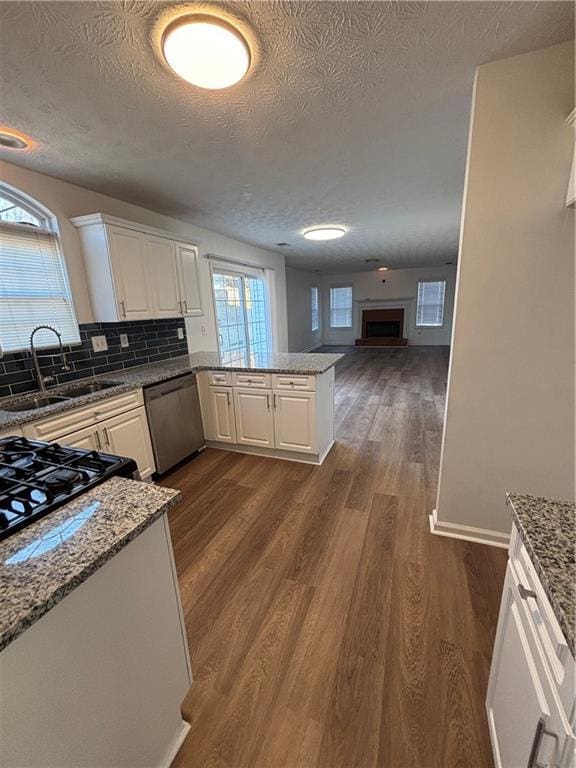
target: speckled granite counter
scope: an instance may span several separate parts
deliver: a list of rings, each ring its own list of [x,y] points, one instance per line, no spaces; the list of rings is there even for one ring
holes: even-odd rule
[[[40,420],[50,415],[80,407],[131,390],[151,385],[187,373],[205,370],[218,370],[284,373],[298,375],[316,375],[321,374],[333,367],[344,355],[340,353],[336,354],[316,353],[283,353],[271,354],[262,365],[254,366],[237,362],[230,364],[222,363],[218,352],[198,352],[143,366],[118,370],[96,378],[118,384],[108,389],[56,403],[31,411],[11,412],[2,410],[2,403],[15,402],[28,399],[32,393],[0,400],[0,431],[5,431],[11,427]],[[57,395],[64,389],[71,389],[86,382],[76,381],[68,385],[51,388],[48,394]]]
[[[506,498],[523,542],[528,552],[571,650],[574,655],[576,642],[576,504],[569,502],[512,493]]]
[[[4,648],[155,521],[177,504],[181,497],[178,491],[150,484],[119,478],[112,478],[0,543],[0,650]]]

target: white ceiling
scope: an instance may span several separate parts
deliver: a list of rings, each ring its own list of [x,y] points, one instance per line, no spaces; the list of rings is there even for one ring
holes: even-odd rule
[[[442,264],[456,257],[469,115],[474,69],[479,64],[567,40],[574,36],[574,5],[569,2],[263,2],[181,5],[177,8],[222,8],[253,31],[257,42],[255,66],[250,76],[227,92],[200,91],[179,80],[157,57],[158,31],[173,12],[174,2],[0,2],[0,121],[30,134],[40,145],[28,155],[0,150],[3,159],[172,215],[268,249],[283,241],[292,245],[281,249],[291,266],[328,271],[363,269],[367,258],[379,258],[384,265],[403,266]],[[315,224],[343,224],[351,230],[338,242],[314,243],[303,240],[300,230]]]

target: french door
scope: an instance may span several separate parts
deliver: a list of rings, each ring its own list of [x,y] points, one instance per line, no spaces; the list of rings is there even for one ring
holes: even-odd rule
[[[266,285],[263,273],[259,271],[249,272],[240,272],[220,268],[213,270],[213,287],[219,350],[223,363],[239,363],[251,365],[265,365],[271,349],[271,340]]]

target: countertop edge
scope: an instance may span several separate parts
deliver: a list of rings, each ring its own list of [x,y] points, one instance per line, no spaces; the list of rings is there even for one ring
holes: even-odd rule
[[[181,492],[174,490],[174,495],[163,503],[123,537],[116,541],[92,560],[78,573],[57,587],[42,604],[31,608],[26,615],[6,629],[0,636],[0,651],[2,651],[79,586],[154,523],[178,504],[182,498]]]
[[[521,518],[521,514],[515,506],[514,498],[517,494],[513,492],[506,492],[506,502],[510,509],[514,523],[517,527],[518,533],[526,549],[546,595],[551,605],[552,609],[573,656],[576,657],[576,639],[574,636],[574,628],[570,626],[570,620],[565,610],[558,600],[556,596],[545,567],[541,563],[537,553],[534,548],[531,538],[524,525]]]

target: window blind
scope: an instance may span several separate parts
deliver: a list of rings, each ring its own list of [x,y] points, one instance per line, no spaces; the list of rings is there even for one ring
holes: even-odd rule
[[[443,326],[444,304],[446,281],[425,281],[418,283],[417,306],[417,311],[416,326]]]
[[[319,291],[318,287],[311,287],[311,329],[313,332],[319,330]]]
[[[53,326],[61,335],[64,344],[79,343],[80,338],[65,267],[55,236],[47,231],[22,225],[0,225],[0,346],[4,352],[28,348],[30,335],[35,326],[45,324]],[[55,347],[56,339],[52,333],[39,331],[34,340],[39,347]]]
[[[330,324],[332,328],[348,328],[352,326],[352,286],[330,287]]]

